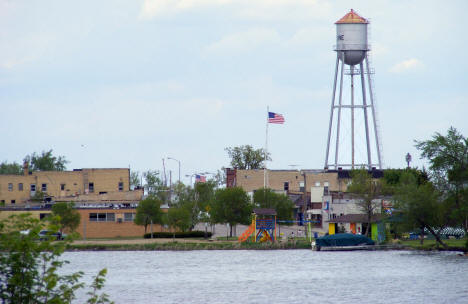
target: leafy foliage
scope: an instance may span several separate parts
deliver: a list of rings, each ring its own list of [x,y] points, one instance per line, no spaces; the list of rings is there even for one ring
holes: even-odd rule
[[[446,202],[453,205],[454,215],[459,225],[463,226],[466,232],[468,232],[468,139],[459,133],[455,128],[451,127],[445,136],[437,132],[431,140],[423,141],[416,141],[416,147],[422,151],[422,157],[427,158],[430,164],[430,173],[431,180],[442,193]]]
[[[55,156],[52,154],[53,150],[52,149],[48,151],[43,151],[40,155],[35,152],[30,155],[27,155],[24,159],[24,161],[30,164],[30,171],[64,171],[68,162],[64,156]]]
[[[168,202],[169,196],[169,189],[165,184],[161,178],[158,176],[160,175],[159,171],[149,170],[145,172],[144,171],[143,176],[145,179],[146,184],[144,186],[147,192],[148,196],[152,196],[156,197],[163,202],[163,203]]]
[[[178,231],[176,232],[154,232],[152,235],[153,238],[168,238],[172,237],[179,238],[201,238],[205,237],[205,232],[207,236],[207,237],[211,237],[212,233],[208,231],[209,232],[199,231],[186,231],[184,232]],[[151,238],[151,233],[146,233],[145,235],[144,233],[144,238]]]
[[[254,194],[254,201],[256,205],[261,208],[271,208],[276,210],[277,214],[277,220],[289,221],[293,220],[293,216],[294,204],[285,194],[279,194],[274,192],[270,189],[265,189],[264,188],[257,190]]]
[[[175,230],[178,229],[184,232],[191,228],[191,215],[189,211],[185,208],[183,207],[173,207],[168,210],[167,217],[167,223],[169,227],[173,228],[174,237],[175,239]]]
[[[137,171],[132,171],[130,175],[130,187],[133,189],[137,187],[141,187],[142,185],[141,179],[140,177],[140,173]]]
[[[134,221],[135,224],[145,226],[145,234],[147,230],[147,226],[151,224],[151,223],[156,224],[162,224],[163,221],[162,212],[160,208],[162,201],[158,198],[154,196],[150,196],[142,201],[141,200],[136,209],[136,213]]]
[[[372,215],[376,214],[378,209],[381,205],[376,200],[384,194],[384,186],[382,180],[373,179],[371,174],[365,169],[361,169],[359,170],[355,170],[351,172],[352,180],[350,185],[348,186],[347,191],[353,194],[358,199],[357,204],[362,211],[366,214],[367,222],[367,226],[365,234],[366,236],[370,236],[370,226]]]
[[[11,163],[5,161],[1,163],[0,164],[0,174],[3,174],[8,175],[6,174],[13,175],[21,175],[23,172],[21,165],[15,162]]]
[[[270,155],[263,149],[253,149],[253,147],[249,145],[241,145],[243,146],[225,148],[231,160],[230,164],[233,168],[242,169],[260,169],[265,167],[264,160],[271,160]]]
[[[399,213],[401,213],[402,220],[400,224],[407,232],[418,228],[423,232],[425,228],[431,232],[442,245],[445,245],[432,228],[437,227],[443,227],[447,225],[446,220],[447,210],[446,206],[441,201],[441,195],[433,185],[429,182],[419,185],[414,175],[407,173],[402,175],[400,184],[394,197],[396,202],[395,206]],[[421,242],[424,240],[421,237]]]
[[[78,211],[74,207],[74,203],[58,202],[60,203],[55,203],[52,207],[52,215],[58,218],[58,222],[61,233],[64,229],[68,229],[69,231],[73,231],[79,226],[81,217]]]
[[[232,237],[232,227],[238,224],[249,224],[253,206],[250,202],[250,199],[246,192],[240,187],[230,188],[218,189],[215,193],[213,202],[210,211],[210,215],[213,221],[217,223],[229,223],[231,228],[230,235]]]
[[[0,298],[3,303],[71,303],[75,298],[75,291],[84,287],[84,283],[79,281],[83,274],[81,271],[66,275],[58,275],[58,270],[67,262],[59,257],[64,251],[67,242],[54,242],[50,240],[38,241],[38,234],[45,224],[27,214],[12,216],[0,222],[0,267]],[[104,300],[98,303],[108,303],[108,298],[100,296]],[[100,287],[104,282],[104,274],[100,278]],[[57,227],[49,226],[48,229],[56,231]],[[96,288],[94,294],[100,289]]]

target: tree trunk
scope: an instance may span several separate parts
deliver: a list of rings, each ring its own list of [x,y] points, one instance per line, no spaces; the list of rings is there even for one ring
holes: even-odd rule
[[[233,225],[230,225],[230,235],[228,236],[232,237],[233,235]]]
[[[423,226],[419,229],[421,229],[420,238],[420,244],[423,245],[424,241],[424,226]]]
[[[449,248],[448,245],[443,242],[438,233],[435,233],[433,229],[431,227],[427,227],[429,231],[436,239],[436,241],[444,247],[444,249],[448,249]],[[439,232],[441,230],[440,228]]]

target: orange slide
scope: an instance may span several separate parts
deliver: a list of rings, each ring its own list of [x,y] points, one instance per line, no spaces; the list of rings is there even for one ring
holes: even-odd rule
[[[242,242],[246,241],[255,230],[255,226],[253,222],[238,238],[239,243],[240,242]]]

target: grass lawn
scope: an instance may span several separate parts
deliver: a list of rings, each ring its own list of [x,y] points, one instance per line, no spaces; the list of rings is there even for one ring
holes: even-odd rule
[[[398,242],[401,244],[415,249],[428,250],[437,249],[438,245],[435,240],[431,239],[425,239],[422,246],[420,243],[420,240],[404,240]],[[447,239],[442,241],[449,246],[449,247],[454,249],[459,250],[462,248],[466,248],[465,245],[466,247],[468,241],[467,237],[462,239]],[[441,246],[439,245],[439,247],[443,247]]]

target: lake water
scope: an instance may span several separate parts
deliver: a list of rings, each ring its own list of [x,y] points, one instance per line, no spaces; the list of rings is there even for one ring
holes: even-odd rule
[[[314,252],[310,250],[289,250],[253,251],[242,250],[238,251],[194,251],[176,252],[172,251],[82,252],[67,252],[62,256],[71,262],[62,271],[69,272],[81,270],[85,272],[84,280],[90,282],[93,275],[103,268],[108,269],[105,291],[115,303],[468,303],[468,258],[459,256],[453,252],[438,252],[434,253],[403,251]],[[83,291],[77,303],[82,303],[86,296]]]

